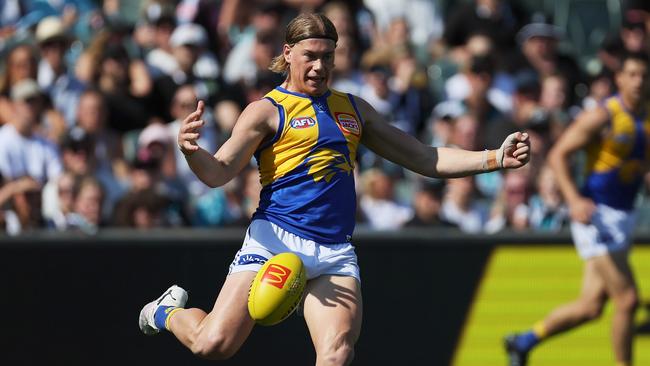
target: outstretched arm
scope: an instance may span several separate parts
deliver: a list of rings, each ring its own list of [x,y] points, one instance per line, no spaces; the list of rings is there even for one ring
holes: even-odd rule
[[[267,136],[272,136],[277,128],[278,113],[276,108],[267,100],[261,100],[252,103],[242,112],[233,129],[231,137],[224,143],[214,155],[199,147],[197,143],[199,136],[199,129],[204,125],[204,121],[200,119],[204,109],[203,101],[198,102],[197,109],[183,120],[178,137],[178,144],[192,170],[202,182],[211,187],[218,187],[226,183],[239,173],[249,161],[260,144]]]
[[[364,120],[362,143],[379,155],[420,174],[431,177],[450,178],[461,177],[504,168],[518,168],[526,164],[529,160],[530,143],[527,135],[517,132],[507,137],[500,149],[489,151],[472,151],[449,148],[438,148],[425,145],[415,138],[390,125],[363,99],[354,97]]]
[[[549,153],[548,158],[548,162],[555,175],[559,187],[570,209],[570,215],[573,220],[584,223],[590,222],[595,206],[591,200],[584,197],[580,194],[578,189],[571,176],[570,170],[569,159],[575,152],[585,147],[589,142],[592,139],[600,133],[609,120],[608,112],[603,108],[598,108],[579,115],[575,121],[570,125],[555,144]]]

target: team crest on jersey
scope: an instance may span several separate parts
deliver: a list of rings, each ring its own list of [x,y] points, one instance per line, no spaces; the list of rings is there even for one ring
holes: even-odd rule
[[[311,127],[316,125],[316,121],[313,118],[309,117],[296,117],[291,120],[290,125],[292,128],[297,129],[303,129]]]
[[[355,135],[360,135],[360,125],[355,116],[348,113],[335,113],[335,117],[336,121],[340,127],[343,131]]]

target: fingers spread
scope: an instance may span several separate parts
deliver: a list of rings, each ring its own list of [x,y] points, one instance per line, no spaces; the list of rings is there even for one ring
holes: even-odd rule
[[[183,126],[181,130],[183,132],[193,132],[204,125],[204,121],[202,120],[197,120],[199,121],[190,122]]]

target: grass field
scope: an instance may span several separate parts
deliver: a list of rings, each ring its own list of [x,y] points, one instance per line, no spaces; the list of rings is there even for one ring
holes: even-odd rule
[[[575,298],[579,292],[582,272],[582,262],[571,247],[515,246],[503,246],[496,249],[492,255],[463,331],[453,364],[457,366],[503,366],[508,364],[502,346],[502,336],[510,332],[527,329],[556,306]],[[610,324],[612,307],[609,303],[600,319],[567,333],[552,338],[537,348],[531,355],[529,366],[614,366],[614,359],[610,344]],[[650,246],[638,246],[633,250],[632,259],[643,302],[650,303]],[[650,365],[650,333],[637,335],[635,342],[635,365]],[[647,308],[637,314],[637,323],[649,321]]]

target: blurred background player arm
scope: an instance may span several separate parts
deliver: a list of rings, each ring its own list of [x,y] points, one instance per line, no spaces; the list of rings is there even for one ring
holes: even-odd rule
[[[570,159],[573,154],[579,150],[587,146],[590,141],[600,133],[609,121],[609,115],[606,109],[601,107],[582,113],[566,130],[555,144],[549,154],[548,162],[556,177],[560,189],[569,207],[571,218],[579,222],[588,223],[595,208],[593,201],[581,195],[574,181],[571,176],[570,167]]]
[[[503,168],[518,168],[526,164],[529,160],[530,143],[527,135],[518,132],[508,136],[499,150],[487,151],[471,151],[460,149],[428,146],[409,135],[387,123],[383,117],[362,98],[355,98],[364,122],[362,143],[376,153],[415,172],[429,177],[450,178],[462,177]]]
[[[201,118],[205,107],[203,101],[198,102],[197,109],[183,120],[178,137],[178,144],[192,170],[200,180],[212,188],[221,186],[229,181],[238,174],[251,159],[255,151],[263,140],[278,128],[271,126],[271,120],[277,121],[277,110],[269,101],[261,100],[252,103],[244,110],[235,125],[231,136],[219,149],[214,155],[198,146],[199,131],[205,122]]]

